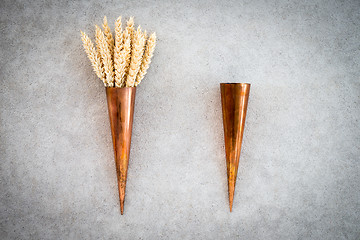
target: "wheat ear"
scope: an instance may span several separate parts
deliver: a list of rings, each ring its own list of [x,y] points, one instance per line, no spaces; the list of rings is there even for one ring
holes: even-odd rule
[[[124,47],[125,67],[124,72],[125,70],[125,75],[123,81],[123,85],[121,86],[125,87],[126,85],[126,80],[129,69],[131,57],[131,53],[133,48],[134,26],[134,20],[131,16],[127,22],[127,25],[124,32]]]
[[[148,69],[151,62],[151,58],[153,57],[153,53],[156,45],[156,34],[154,33],[150,35],[150,36],[147,40],[146,47],[142,62],[140,68],[139,72],[136,78],[135,86],[137,86],[141,81],[144,77],[147,72]]]
[[[115,78],[115,87],[121,87],[124,75],[124,69],[123,64],[124,66],[126,65],[122,63],[125,61],[123,54],[123,48],[124,44],[123,42],[123,38],[124,32],[123,34],[122,29],[121,16],[116,20],[115,25],[115,37],[114,58]]]
[[[105,84],[105,77],[104,70],[101,63],[101,59],[96,50],[92,42],[88,36],[83,32],[81,31],[83,46],[91,63],[96,74]]]
[[[129,68],[129,70],[126,82],[126,86],[129,87],[133,87],[135,84],[136,77],[138,72],[139,72],[141,62],[144,51],[145,39],[144,35],[141,31],[140,25],[135,34],[134,39],[134,43],[132,47],[131,60]]]
[[[128,34],[130,35],[131,42],[131,45],[133,45],[134,37],[134,31],[135,33],[134,24],[134,18],[132,17],[131,16],[127,22],[127,26],[126,29],[128,30]]]
[[[127,32],[127,30],[125,30],[123,36],[124,34],[124,39],[123,48],[120,53],[119,61],[115,62],[116,74],[119,78],[117,79],[115,83],[117,87],[125,87],[126,85],[125,81],[126,79],[126,72],[129,67],[129,64],[131,55],[131,51],[130,38]]]
[[[112,35],[111,30],[108,24],[107,18],[108,17],[104,16],[103,25],[104,33],[106,37],[106,40],[108,44],[111,56],[113,57],[114,51],[114,40]]]
[[[99,46],[100,51],[103,64],[104,64],[104,69],[106,77],[105,81],[105,85],[108,87],[112,87],[113,85],[114,79],[114,75],[113,64],[109,48],[104,34],[100,28],[96,24],[96,39]]]
[[[105,86],[107,85],[106,78],[105,70],[104,68],[104,64],[101,53],[100,48],[101,48],[100,44],[101,45],[99,34],[99,33],[96,28],[95,40],[96,44],[96,50],[98,55],[100,59],[101,64],[104,74],[104,82]]]

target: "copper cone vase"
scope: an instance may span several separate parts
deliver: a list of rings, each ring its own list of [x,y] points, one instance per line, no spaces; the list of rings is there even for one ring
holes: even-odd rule
[[[107,87],[106,90],[108,108],[114,152],[118,185],[120,202],[121,214],[123,214],[124,208],[125,193],[130,150],[133,119],[134,105],[135,101],[136,87],[119,88],[111,87]]]
[[[232,208],[236,182],[242,141],[244,130],[250,87],[250,84],[244,83],[220,83],[222,107],[224,133],[225,141],[226,161],[227,167],[228,187],[229,199],[230,213],[232,210]]]

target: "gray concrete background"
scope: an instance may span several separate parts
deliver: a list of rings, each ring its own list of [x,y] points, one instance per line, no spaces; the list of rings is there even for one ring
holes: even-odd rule
[[[4,1],[0,2],[1,14],[0,150],[0,235],[2,239],[360,239],[360,106],[360,1],[210,1]],[[118,16],[135,16],[135,22],[149,31],[157,31],[158,43],[152,65],[145,79],[138,88],[124,217],[120,214],[112,146],[104,88],[93,72],[81,45],[80,29],[94,37],[94,24],[101,24],[104,14],[112,24]],[[234,201],[233,213],[229,213],[219,85],[220,82],[252,82],[244,140]]]

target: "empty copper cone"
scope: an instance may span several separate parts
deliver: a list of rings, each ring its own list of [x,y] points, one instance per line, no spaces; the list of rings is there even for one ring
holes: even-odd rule
[[[225,143],[226,159],[227,167],[228,187],[229,197],[230,213],[232,210],[233,200],[238,169],[241,146],[243,135],[248,102],[249,93],[250,89],[250,84],[244,83],[221,83],[220,85],[221,93],[223,120]]]
[[[121,212],[123,215],[124,208],[125,192],[129,159],[131,139],[133,119],[134,105],[135,101],[136,87],[121,88],[107,87],[106,91],[110,123],[113,143],[116,167],[116,171],[118,184]]]

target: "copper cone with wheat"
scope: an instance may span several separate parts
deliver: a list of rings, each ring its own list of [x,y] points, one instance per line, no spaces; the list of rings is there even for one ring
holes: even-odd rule
[[[226,159],[227,171],[228,185],[229,201],[230,213],[232,210],[233,202],[240,155],[242,141],[244,130],[250,88],[250,84],[244,83],[220,83],[223,119]]]
[[[155,32],[148,37],[146,31],[142,31],[140,26],[135,30],[134,25],[134,21],[132,17],[128,20],[125,29],[122,29],[122,19],[120,16],[115,23],[115,39],[113,36],[106,17],[104,17],[103,30],[96,24],[96,49],[90,38],[85,33],[81,31],[83,45],[86,53],[96,74],[102,81],[106,88],[106,93],[114,151],[116,170],[119,192],[121,215],[124,211],[125,192],[130,150],[132,128],[134,109],[136,88],[141,82],[148,70],[155,47],[156,41],[156,37]]]

